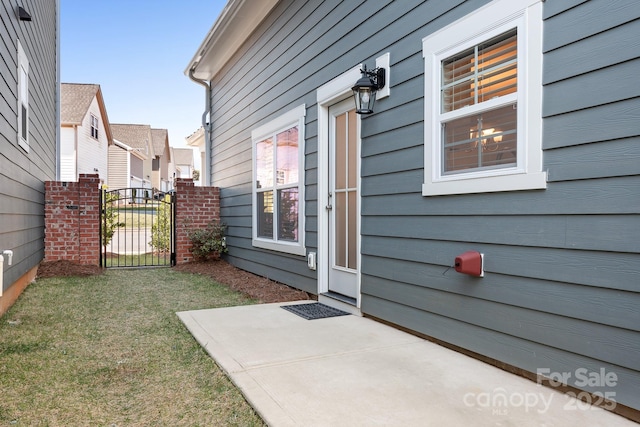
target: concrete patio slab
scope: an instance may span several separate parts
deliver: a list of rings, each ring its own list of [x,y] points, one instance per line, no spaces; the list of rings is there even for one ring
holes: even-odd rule
[[[303,302],[258,305],[180,312],[178,316],[192,334],[238,387],[259,415],[271,426],[578,426],[638,426],[634,422],[602,409],[589,406],[572,398],[454,351],[369,319],[352,315],[313,320],[306,320],[280,307]]]

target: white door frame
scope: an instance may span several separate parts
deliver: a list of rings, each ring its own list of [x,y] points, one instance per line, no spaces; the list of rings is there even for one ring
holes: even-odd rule
[[[330,118],[329,111],[330,106],[352,95],[351,87],[361,76],[362,63],[353,68],[339,76],[317,89],[318,129],[318,191],[317,196],[318,216],[318,248],[317,261],[318,280],[317,289],[318,295],[328,292],[329,268],[328,244],[329,240],[329,213],[326,207],[328,203],[329,181],[328,171],[329,159],[329,122]],[[357,288],[356,307],[359,311],[361,303],[360,284],[361,284],[360,223],[361,205],[359,196],[357,218],[358,233],[357,240],[357,263],[358,267],[357,274]],[[361,189],[361,182],[360,173],[357,175],[357,187]],[[358,156],[358,172],[360,169],[360,160]]]

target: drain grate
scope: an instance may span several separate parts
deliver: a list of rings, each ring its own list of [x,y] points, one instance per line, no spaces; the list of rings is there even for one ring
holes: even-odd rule
[[[349,313],[326,305],[321,303],[303,303],[305,304],[286,305],[280,307],[308,320],[312,320],[333,317],[338,316],[349,315]]]

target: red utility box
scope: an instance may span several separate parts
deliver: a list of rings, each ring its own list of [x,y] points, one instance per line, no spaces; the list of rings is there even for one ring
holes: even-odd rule
[[[475,251],[468,251],[461,254],[455,258],[454,266],[456,271],[460,273],[466,274],[478,277],[484,277],[483,262],[483,254],[479,252]]]

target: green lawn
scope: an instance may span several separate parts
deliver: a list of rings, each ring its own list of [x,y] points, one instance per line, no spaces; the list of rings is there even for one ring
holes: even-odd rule
[[[108,254],[106,258],[106,267],[130,267],[153,266],[170,266],[171,262],[171,254],[167,252],[161,253],[150,253],[126,255]]]
[[[14,306],[0,320],[0,425],[33,426],[223,426],[230,425],[245,426],[264,425],[238,391],[184,327],[175,314],[179,311],[248,304],[252,301],[204,277],[162,269],[108,270],[103,275],[89,278],[58,278],[40,279],[30,285]]]
[[[117,211],[117,217],[116,222],[124,224],[124,227],[129,228],[151,227],[155,220],[156,214],[155,216],[156,207],[151,205],[147,207],[139,208],[130,208],[120,207]]]

